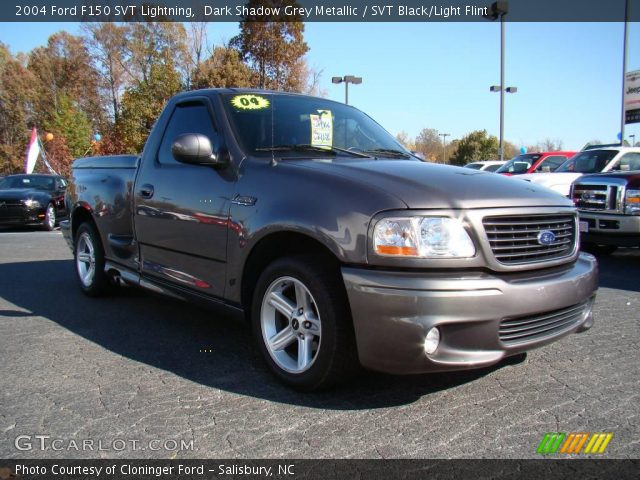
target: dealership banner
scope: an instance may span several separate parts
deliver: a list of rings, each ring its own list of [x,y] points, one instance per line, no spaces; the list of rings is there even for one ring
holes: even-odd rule
[[[594,22],[640,21],[640,3],[634,0],[514,0],[493,2],[488,0],[406,0],[399,2],[385,2],[366,0],[210,0],[55,0],[1,0],[0,5],[0,22],[100,22],[155,21],[206,22],[267,21],[340,22],[460,22],[493,20],[501,17],[506,21],[531,22]]]
[[[640,123],[640,70],[627,72],[625,77],[624,96],[625,124]]]
[[[555,478],[598,479],[613,478],[617,480],[636,479],[640,468],[640,460],[602,460],[598,459],[578,460],[552,460],[547,458],[539,460],[310,460],[223,460],[50,460],[0,460],[0,480],[7,480],[16,478],[49,480],[112,479],[148,480],[159,479],[267,479],[344,480],[349,479],[372,480],[456,479],[471,478],[475,480],[490,479],[532,479]]]

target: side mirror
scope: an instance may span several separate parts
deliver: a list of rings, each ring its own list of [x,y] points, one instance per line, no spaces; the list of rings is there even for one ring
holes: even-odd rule
[[[224,156],[221,156],[213,152],[213,148],[210,140],[207,136],[200,134],[185,134],[177,137],[172,145],[171,149],[173,157],[179,162],[187,164],[198,165],[210,165],[216,167],[226,166],[227,161],[223,160]]]

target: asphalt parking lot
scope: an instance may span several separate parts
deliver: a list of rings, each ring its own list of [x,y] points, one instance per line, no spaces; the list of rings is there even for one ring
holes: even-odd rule
[[[336,391],[301,395],[282,386],[272,378],[252,344],[248,327],[221,314],[128,288],[111,298],[89,299],[82,295],[76,284],[71,255],[59,232],[34,232],[26,230],[0,230],[0,458],[536,458],[536,448],[546,432],[613,432],[604,458],[639,458],[640,449],[640,313],[640,250],[626,250],[601,259],[601,286],[595,307],[596,323],[593,329],[529,353],[527,357],[486,370],[442,375],[396,377],[366,372]]]

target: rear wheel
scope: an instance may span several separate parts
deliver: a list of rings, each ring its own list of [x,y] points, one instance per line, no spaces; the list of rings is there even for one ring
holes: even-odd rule
[[[45,216],[42,225],[45,231],[50,231],[54,230],[57,222],[56,215],[56,211],[54,205],[50,203],[47,207],[45,211]]]
[[[105,260],[103,248],[98,234],[93,226],[86,222],[81,224],[77,231],[74,244],[74,258],[76,271],[81,288],[86,295],[93,296],[98,296],[107,293],[110,289],[111,285],[108,277],[104,270],[105,264]]]
[[[312,256],[296,256],[277,260],[267,267],[258,280],[252,304],[252,322],[256,339],[263,355],[273,373],[286,384],[304,390],[313,390],[325,388],[347,377],[357,366],[357,358],[350,312],[345,292],[337,271],[326,262]]]

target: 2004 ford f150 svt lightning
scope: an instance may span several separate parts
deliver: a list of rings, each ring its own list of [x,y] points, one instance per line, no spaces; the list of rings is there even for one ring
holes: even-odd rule
[[[592,327],[592,305],[597,287],[597,263],[592,256],[578,252],[577,214],[572,202],[542,187],[485,172],[420,162],[378,124],[356,108],[321,98],[257,90],[215,89],[182,93],[171,99],[150,133],[142,155],[85,158],[76,160],[66,198],[70,219],[61,226],[72,251],[81,288],[89,295],[103,294],[114,283],[138,285],[170,296],[222,304],[250,317],[257,343],[270,369],[285,383],[306,390],[327,387],[360,366],[385,372],[408,373],[456,370],[488,366],[510,356]]]

